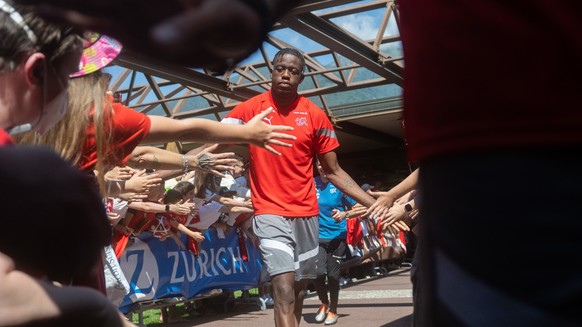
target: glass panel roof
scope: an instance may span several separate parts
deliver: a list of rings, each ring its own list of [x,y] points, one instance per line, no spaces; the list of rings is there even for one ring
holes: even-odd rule
[[[111,90],[120,93],[125,104],[139,111],[179,119],[198,117],[219,120],[238,103],[269,89],[270,85],[270,61],[279,48],[294,47],[303,52],[307,63],[306,76],[299,89],[300,93],[322,108],[336,125],[358,124],[358,128],[351,130],[355,135],[363,132],[384,133],[387,139],[401,138],[401,132],[394,120],[400,119],[400,115],[389,114],[401,111],[402,78],[404,63],[397,19],[397,8],[393,1],[304,0],[275,26],[262,46],[233,70],[219,75],[209,71],[175,66],[168,63],[155,62],[137,55],[123,52],[106,71],[113,75]],[[378,115],[375,124],[368,124],[362,115]],[[388,119],[385,123],[377,124],[378,119]]]

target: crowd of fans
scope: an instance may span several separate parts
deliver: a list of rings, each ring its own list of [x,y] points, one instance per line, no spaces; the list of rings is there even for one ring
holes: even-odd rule
[[[67,215],[45,210],[45,220],[53,227],[71,223],[74,212],[87,218],[82,222],[100,230],[87,237],[82,233],[68,233],[57,242],[44,242],[37,236],[26,248],[10,238],[4,238],[1,250],[13,259],[17,268],[36,278],[46,278],[52,282],[76,286],[89,286],[107,295],[111,303],[105,306],[104,320],[115,321],[115,325],[132,325],[109,305],[119,305],[131,288],[118,261],[132,239],[145,233],[163,242],[171,241],[198,257],[207,229],[216,228],[219,237],[234,228],[240,238],[247,238],[259,248],[265,261],[267,247],[264,242],[287,237],[295,244],[296,254],[308,254],[311,261],[302,263],[305,275],[299,274],[296,280],[293,260],[278,261],[277,272],[269,271],[276,307],[289,301],[281,301],[282,289],[296,282],[297,300],[302,303],[305,281],[315,275],[313,246],[317,247],[317,205],[312,187],[312,159],[317,156],[331,182],[350,181],[337,187],[367,206],[374,204],[374,197],[362,190],[339,165],[334,150],[339,145],[328,117],[308,100],[297,95],[297,87],[303,80],[305,65],[303,55],[296,49],[283,49],[276,54],[273,75],[279,86],[260,98],[271,97],[272,106],[258,110],[248,102],[245,110],[241,109],[225,124],[197,118],[178,120],[139,113],[119,103],[108,89],[111,76],[101,71],[121,52],[121,44],[112,38],[92,32],[81,35],[75,30],[54,25],[47,33],[47,24],[28,8],[17,5],[8,0],[0,0],[4,41],[1,79],[5,88],[2,105],[8,115],[3,116],[0,144],[18,144],[24,151],[9,153],[14,158],[44,156],[47,160],[29,160],[26,165],[15,165],[2,171],[16,177],[15,186],[24,186],[35,165],[47,164],[43,168],[72,174],[60,189],[35,199],[50,202],[52,208],[68,207]],[[257,185],[272,186],[276,183],[257,183],[257,165],[253,165],[253,199],[262,201],[263,213],[252,203],[245,173],[247,162],[233,153],[216,151],[218,144],[246,143],[254,145],[250,152],[256,158],[259,149],[262,164],[277,164],[280,170],[292,165],[304,167],[291,177],[295,187],[271,189],[270,196],[257,196]],[[379,239],[368,237],[377,231],[387,206],[376,206],[372,218],[353,223],[355,236],[349,244],[369,250],[380,247]],[[274,116],[282,117],[274,107],[295,109],[296,99],[300,99],[303,115],[312,114],[319,127],[308,125],[306,117],[270,124]],[[175,141],[214,142],[184,154],[180,154],[148,145]],[[307,234],[270,235],[272,216],[276,213],[281,225],[292,221]],[[34,259],[35,242],[52,243],[54,253],[62,253],[63,265],[55,258]],[[83,299],[92,300],[95,306],[104,306],[101,297],[81,297],[79,302],[62,302],[74,309]],[[294,204],[299,213],[286,208],[289,194],[309,200]],[[84,195],[83,209],[71,205],[67,199]],[[263,236],[259,235],[258,219],[251,219],[256,211],[263,216]],[[60,311],[56,318],[72,319],[77,312]],[[300,311],[292,315],[279,316],[279,321],[300,319]],[[179,182],[166,189],[166,180],[177,175]],[[43,146],[45,153],[25,149],[29,145]],[[309,126],[302,133],[292,134],[294,122],[298,128]],[[164,321],[172,320],[172,310],[164,310]],[[11,268],[10,258],[0,257],[2,265]],[[25,214],[20,221],[35,221],[36,216]],[[20,106],[31,111],[18,114],[15,108]],[[273,179],[272,174],[263,173],[261,179]],[[408,228],[394,221],[393,228]],[[260,286],[269,288],[266,278]],[[280,212],[271,212],[273,207],[282,208]],[[270,202],[273,194],[277,193],[276,201]],[[29,87],[11,88],[11,84]],[[288,164],[289,158],[296,158],[295,162]],[[367,216],[363,207],[360,214]],[[275,161],[270,156],[280,156]],[[263,295],[270,297],[267,289]]]
[[[408,160],[419,165],[419,169],[376,199],[365,193],[337,163],[335,134],[328,118],[297,94],[297,87],[304,79],[305,62],[300,52],[287,50],[274,58],[272,92],[266,92],[226,117],[234,124],[229,126],[202,119],[175,120],[141,114],[108,101],[100,69],[115,57],[115,45],[94,62],[81,55],[82,43],[99,44],[108,38],[85,35],[78,28],[112,35],[140,54],[169,62],[224,71],[253,53],[272,27],[300,1],[263,0],[149,1],[147,6],[132,6],[136,20],[126,18],[129,1],[77,0],[0,0],[0,146],[13,146],[13,135],[31,132],[42,136],[32,144],[43,144],[59,153],[30,148],[1,149],[2,174],[20,188],[41,186],[46,179],[29,178],[50,163],[51,170],[72,176],[35,199],[42,208],[67,208],[73,198],[84,193],[86,204],[77,213],[89,210],[94,232],[80,247],[71,246],[88,233],[59,233],[58,241],[29,238],[38,246],[57,254],[81,251],[64,275],[59,274],[58,264],[29,251],[18,251],[22,238],[3,237],[0,255],[0,324],[12,326],[130,326],[101,293],[77,285],[88,285],[104,291],[103,261],[97,256],[110,242],[110,226],[124,216],[112,209],[117,200],[107,202],[108,216],[99,195],[138,200],[162,183],[139,172],[145,168],[161,169],[192,168],[217,174],[232,162],[229,155],[215,155],[208,151],[185,156],[152,148],[135,149],[141,142],[169,142],[181,138],[192,142],[249,143],[283,157],[275,160],[252,147],[251,183],[256,214],[253,229],[261,240],[262,259],[277,267],[269,270],[275,296],[275,325],[299,326],[303,297],[302,280],[314,278],[311,261],[294,270],[292,257],[305,254],[313,261],[317,221],[314,193],[304,192],[312,173],[308,164],[304,171],[284,170],[291,159],[304,164],[317,156],[332,184],[366,207],[371,219],[382,218],[381,228],[407,230],[409,221],[417,220],[416,201],[427,218],[421,223],[420,283],[423,295],[415,299],[414,314],[420,313],[423,326],[580,326],[581,268],[570,265],[540,265],[539,257],[549,253],[557,263],[579,258],[581,219],[577,197],[582,194],[580,157],[575,150],[582,144],[582,113],[579,108],[581,37],[580,2],[563,0],[519,2],[471,0],[449,1],[393,1],[406,60],[403,90]],[[32,199],[17,208],[14,203],[22,199],[3,197],[4,228],[20,237],[21,230],[47,222],[66,225],[72,214],[53,211],[26,210]],[[110,166],[126,164],[136,157],[140,183],[104,182]],[[142,224],[161,239],[189,230],[187,220],[162,218],[152,225]],[[276,179],[255,167],[258,153],[262,164],[278,168],[280,175],[293,172],[293,187],[274,188]],[[275,111],[274,107],[317,118],[316,130],[300,117],[296,121]],[[270,201],[272,196],[292,194],[297,189],[307,201]],[[285,223],[302,231],[267,233]],[[256,108],[251,102],[275,100],[273,107]],[[548,233],[548,222],[559,221],[560,233]],[[512,242],[491,242],[490,226],[498,226],[495,238]],[[160,212],[167,213],[177,198],[169,197]],[[373,230],[379,222],[368,220],[361,230]],[[284,122],[286,126],[267,125],[262,118]],[[161,189],[148,196],[154,201],[161,199]],[[290,255],[266,261],[273,252]],[[544,56],[539,56],[539,40],[544,40]],[[108,269],[115,272],[114,260],[107,259]],[[72,285],[68,287],[56,286],[57,279]],[[259,193],[261,189],[276,190],[278,194]],[[7,158],[20,160],[22,164],[11,165]],[[540,234],[546,241],[540,252]],[[278,244],[293,246],[289,252]],[[57,25],[46,19],[72,25]],[[120,230],[133,231],[122,224]]]
[[[232,229],[242,230],[241,236],[249,240],[251,245],[258,247],[258,242],[252,231],[251,224],[253,209],[246,175],[248,163],[244,157],[237,154],[231,170],[223,172],[222,176],[204,172],[183,170],[171,170],[143,171],[127,166],[112,168],[105,176],[106,182],[126,180],[126,186],[135,184],[142,185],[142,189],[107,198],[108,212],[114,231],[112,245],[116,258],[119,258],[133,237],[155,237],[162,241],[176,242],[179,249],[190,252],[194,256],[198,256],[206,229],[215,228],[220,236]],[[366,208],[358,204],[351,211],[354,201],[348,208],[338,206],[333,208],[337,223],[344,221],[340,228],[347,241],[346,251],[342,251],[338,263],[343,262],[347,266],[342,271],[349,271],[349,267],[358,264],[367,259],[377,262],[388,259],[403,260],[406,249],[406,243],[398,229],[385,229],[382,221],[371,219],[366,213]],[[404,207],[413,196],[408,194],[397,201],[389,216],[395,221],[404,220],[409,227],[418,210]],[[273,306],[273,301],[268,278],[258,276],[261,301],[267,307]],[[119,293],[119,281],[110,277],[107,289],[108,298],[118,305],[130,289],[125,289],[125,293]],[[176,322],[182,320],[172,302],[162,309],[160,318],[161,322]],[[361,186],[370,194],[377,197],[386,190],[378,180],[373,186],[365,184]],[[197,305],[187,300],[185,312],[198,314]],[[330,284],[325,268],[318,278],[320,284]],[[339,265],[335,279],[339,287]],[[176,176],[175,178],[163,179],[159,176]],[[183,243],[182,233],[186,235],[187,244]],[[337,295],[333,311],[337,309]],[[391,252],[383,257],[381,252]],[[106,276],[112,274],[106,270]]]

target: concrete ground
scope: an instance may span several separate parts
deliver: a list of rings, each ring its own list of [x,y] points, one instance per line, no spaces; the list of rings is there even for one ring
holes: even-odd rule
[[[401,268],[391,271],[386,275],[360,279],[344,286],[340,292],[340,297],[338,309],[339,320],[335,326],[374,327],[411,327],[412,301],[412,286],[410,282],[409,268]],[[208,314],[197,316],[186,322],[170,324],[165,326],[185,327],[196,326],[211,327],[244,326],[263,327],[274,326],[273,308],[269,308],[263,311],[255,303],[237,303],[225,313]],[[311,294],[306,297],[304,304],[302,327],[309,326],[323,325],[315,322],[315,314],[320,304],[316,294]]]

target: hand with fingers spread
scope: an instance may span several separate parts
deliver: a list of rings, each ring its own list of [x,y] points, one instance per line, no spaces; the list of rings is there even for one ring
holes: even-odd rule
[[[396,199],[392,194],[387,192],[383,195],[379,197],[373,205],[368,208],[367,213],[373,218],[378,218],[382,219],[388,212],[390,208],[394,203]]]
[[[193,231],[191,230],[186,234],[190,237],[195,241],[199,243],[205,240],[205,235],[198,231]]]
[[[135,173],[130,179],[126,181],[125,186],[125,192],[145,193],[149,192],[149,190],[161,184],[162,180],[157,174],[150,174],[146,173],[146,170],[142,170]]]
[[[191,206],[186,204],[170,204],[169,207],[169,211],[175,214],[180,215],[188,215],[191,211]]]
[[[355,217],[362,216],[366,215],[367,211],[368,208],[359,203],[357,203],[351,208],[350,213],[350,217]]]
[[[393,234],[394,235],[398,235],[398,232],[401,231],[405,232],[410,231],[410,229],[408,225],[407,225],[403,222],[397,222],[397,223],[387,226],[383,226],[384,230],[389,232]]]
[[[395,204],[388,210],[386,214],[381,217],[382,223],[385,226],[391,225],[396,222],[402,220],[406,217],[408,217],[408,213],[405,209],[405,205],[403,204]]]
[[[270,144],[287,147],[291,147],[293,145],[279,140],[279,139],[294,140],[297,138],[292,135],[278,132],[280,131],[289,131],[293,130],[293,127],[280,125],[271,125],[264,122],[263,119],[273,112],[273,108],[269,106],[269,108],[256,115],[246,125],[249,130],[249,143],[266,149],[274,154],[281,155],[281,153],[275,150]]]
[[[117,181],[126,180],[130,179],[134,174],[135,170],[129,167],[125,166],[121,167],[119,166],[115,166],[105,174],[105,179],[109,180],[113,180]]]
[[[383,229],[386,229],[394,231],[401,231],[405,232],[410,231],[410,225],[408,224],[404,221],[398,221],[389,225],[383,224],[382,225]]]
[[[186,199],[188,200],[183,200],[179,202],[180,205],[188,207],[189,210],[192,211],[195,209],[195,203],[191,200],[193,199]]]
[[[214,151],[218,146],[218,144],[216,144],[206,148],[199,152],[193,155],[188,155],[192,168],[203,171],[208,172],[220,177],[224,177],[223,171],[230,171],[234,168],[231,166],[237,162],[235,156],[236,155],[232,152],[219,153],[215,154],[210,152]]]
[[[147,199],[148,195],[147,193],[146,193],[125,192],[118,195],[119,198],[128,202],[141,202]]]
[[[412,190],[416,188],[418,181],[418,174],[420,170],[416,169],[403,180],[398,184],[388,191],[379,196],[376,201],[368,210],[368,214],[373,218],[383,218],[388,212],[388,211],[393,205],[396,200]]]

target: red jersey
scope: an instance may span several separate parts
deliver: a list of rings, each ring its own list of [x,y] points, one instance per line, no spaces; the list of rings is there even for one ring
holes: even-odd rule
[[[249,149],[250,157],[250,180],[252,201],[255,209],[255,214],[272,214],[290,217],[298,217],[313,216],[319,213],[313,177],[313,160],[316,155],[326,153],[336,149],[339,145],[332,125],[322,109],[306,98],[299,96],[296,101],[287,108],[278,108],[275,104],[270,91],[252,98],[236,106],[224,119],[222,123],[242,124],[247,122],[260,112],[273,106],[274,111],[264,118],[265,122],[274,125],[285,125],[293,127],[293,131],[285,132],[297,137],[297,140],[291,142],[293,146],[289,148],[275,146],[282,155],[278,156],[262,148],[251,145]]]
[[[112,127],[113,131],[110,147],[107,152],[110,158],[114,158],[116,164],[125,164],[130,157],[131,153],[148,134],[151,126],[151,122],[148,116],[133,110],[118,103],[113,103]],[[87,130],[87,137],[83,151],[84,155],[79,166],[83,170],[92,170],[97,162],[97,150],[95,142],[95,130],[92,121]]]
[[[525,1],[479,0],[440,1],[435,0],[401,0],[401,31],[406,63],[404,79],[405,127],[410,159],[416,161],[437,155],[487,149],[506,149],[531,146],[582,145],[582,112],[580,102],[582,86],[582,32],[582,1],[550,0]]]
[[[5,131],[2,129],[0,129],[0,147],[8,145],[13,145],[13,140],[9,134]]]
[[[137,235],[143,232],[148,230],[153,223],[156,217],[156,213],[152,212],[147,212],[139,210],[136,210],[133,216],[130,220],[127,226],[133,230],[135,235]]]

